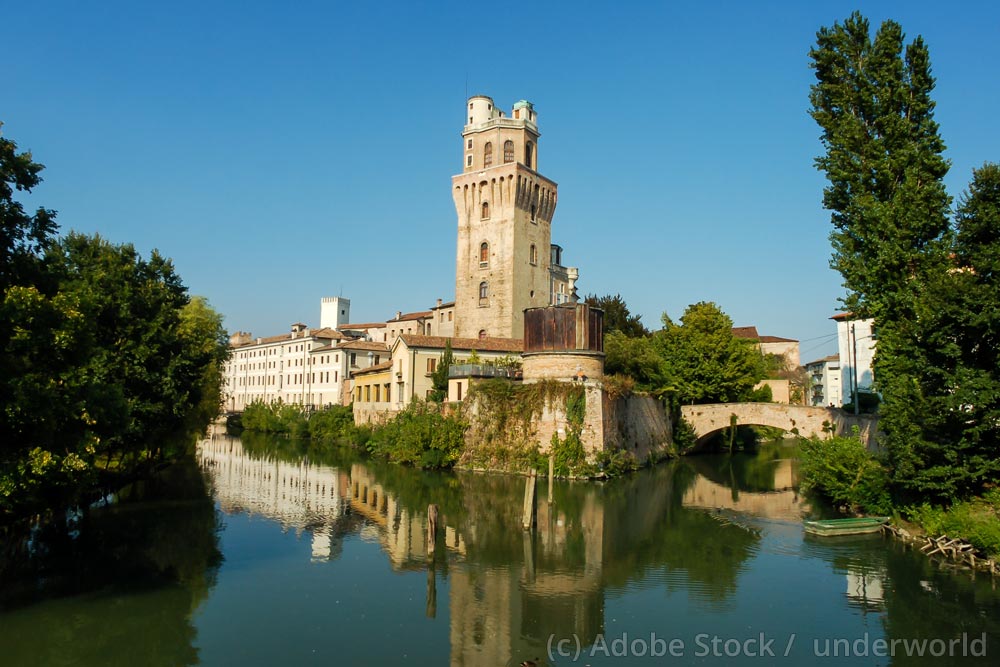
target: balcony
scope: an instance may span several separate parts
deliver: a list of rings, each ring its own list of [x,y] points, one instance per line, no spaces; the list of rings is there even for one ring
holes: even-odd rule
[[[449,367],[448,378],[467,377],[494,378],[502,378],[514,380],[518,380],[522,379],[522,371],[518,368],[497,367],[497,366],[481,364],[454,364]]]

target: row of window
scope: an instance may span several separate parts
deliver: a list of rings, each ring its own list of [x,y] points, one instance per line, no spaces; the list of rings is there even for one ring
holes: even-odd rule
[[[286,351],[290,353],[303,351],[304,346],[306,351],[311,350],[312,344],[309,342],[306,346],[300,345],[289,346],[287,350],[283,347],[279,347],[241,352],[236,357],[242,359],[273,355],[277,355]]]
[[[239,378],[239,386],[249,386],[274,385],[276,376],[254,376]],[[285,384],[301,384],[304,377],[308,376],[309,383],[316,383],[317,379],[317,372],[307,374],[288,374],[285,378]],[[319,382],[330,382],[330,372],[326,371],[324,372],[319,372]],[[333,382],[339,382],[339,371],[333,371]]]
[[[503,150],[503,164],[514,162],[515,158],[515,153],[514,142],[511,140],[505,140]],[[493,146],[492,142],[486,142],[483,149],[483,166],[486,168],[493,166]],[[529,141],[525,146],[525,159],[524,164],[531,168],[533,164],[533,143]],[[472,166],[473,162],[473,157],[470,153],[467,157],[467,166]],[[468,139],[467,148],[472,150],[472,139]]]
[[[489,243],[484,241],[480,244],[479,260],[480,268],[488,268],[490,253]],[[529,262],[533,265],[537,265],[538,257],[537,248],[535,244],[531,244],[529,250]]]
[[[481,205],[481,219],[486,220],[490,219],[490,207],[489,202],[484,201]],[[536,210],[536,206],[534,204],[531,206],[530,215],[531,213],[530,221],[537,224]]]

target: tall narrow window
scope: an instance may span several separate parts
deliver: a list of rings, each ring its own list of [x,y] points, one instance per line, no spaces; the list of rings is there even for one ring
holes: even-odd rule
[[[483,202],[482,207],[481,218],[485,220],[490,218],[490,211],[488,202]]]
[[[484,147],[484,167],[491,167],[493,160],[493,151],[492,142],[487,142]]]
[[[504,142],[504,163],[514,162],[514,143],[511,139]]]
[[[485,280],[479,284],[479,295],[481,306],[488,298],[488,284]]]
[[[530,141],[526,143],[525,158],[525,164],[530,168],[534,169],[533,160],[533,143]]]
[[[488,266],[489,260],[489,245],[487,242],[483,242],[480,247],[479,261],[481,269]]]
[[[529,254],[529,260],[532,265],[537,265],[537,248],[535,244],[531,244]]]

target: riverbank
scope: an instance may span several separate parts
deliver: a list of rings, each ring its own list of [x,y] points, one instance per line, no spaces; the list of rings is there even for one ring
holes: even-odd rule
[[[509,395],[510,387],[483,383],[485,389],[494,388],[502,392],[479,389],[489,399],[473,410],[417,400],[384,422],[356,425],[351,406],[332,406],[324,410],[307,413],[297,406],[280,403],[252,403],[241,416],[234,432],[269,433],[326,444],[335,443],[347,444],[377,459],[427,469],[454,469],[522,475],[531,470],[548,476],[551,464],[553,476],[563,479],[607,479],[620,476],[673,456],[672,447],[664,447],[641,460],[624,448],[608,448],[587,454],[582,441],[584,401],[582,392],[572,386],[557,398],[569,405],[567,427],[562,433],[554,433],[543,453],[535,431],[541,410],[552,400],[545,395],[547,384],[534,385],[528,401]],[[470,393],[469,402],[477,396]]]
[[[836,437],[825,440],[813,439],[804,441],[802,448],[803,487],[818,494],[847,515],[890,515],[894,517],[890,533],[908,544],[915,544],[927,555],[940,554],[957,563],[965,563],[974,568],[996,571],[996,563],[1000,558],[1000,489],[991,489],[982,495],[944,505],[920,504],[900,504],[894,496],[886,464],[856,437]]]

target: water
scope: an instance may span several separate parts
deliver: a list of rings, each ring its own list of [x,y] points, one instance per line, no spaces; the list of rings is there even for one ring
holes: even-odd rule
[[[536,532],[521,529],[524,480],[506,476],[430,473],[367,461],[344,449],[305,453],[303,444],[258,437],[239,440],[218,436],[202,444],[196,465],[178,466],[109,507],[93,509],[74,524],[75,539],[56,529],[32,535],[30,546],[8,540],[0,557],[0,663],[14,665],[517,665],[528,659],[542,665],[725,664],[995,664],[1000,647],[1000,598],[988,576],[941,571],[922,556],[878,535],[851,539],[812,539],[801,530],[801,516],[821,512],[798,493],[794,451],[782,446],[764,448],[757,456],[707,456],[681,460],[605,484],[557,482],[549,505],[547,482],[540,481]],[[898,641],[895,658],[874,656],[879,640],[925,640],[924,652],[945,649],[945,657],[910,657]],[[438,539],[427,542],[427,507],[432,502],[440,507]],[[985,632],[987,656],[977,654]]]

